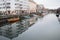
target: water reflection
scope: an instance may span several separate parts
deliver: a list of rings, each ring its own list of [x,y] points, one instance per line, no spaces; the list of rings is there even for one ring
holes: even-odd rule
[[[30,28],[28,27],[29,26],[29,22],[27,23],[27,21],[24,21],[24,25],[23,22],[22,23],[21,22],[17,22],[12,24],[9,24],[9,25],[5,25],[6,26],[0,27],[0,36],[4,36],[10,39],[13,39],[13,40],[60,40],[60,25],[55,14],[49,14],[45,16],[40,18],[34,25],[30,27]],[[5,39],[2,39],[2,37],[0,38],[0,40],[5,40]],[[25,23],[27,24],[25,25]],[[7,38],[6,40],[8,40]],[[29,28],[29,29],[28,28]],[[28,30],[27,29],[28,29]],[[14,39],[13,38],[14,38]]]
[[[60,24],[60,15],[56,15],[57,18]]]
[[[37,15],[34,15],[34,17],[27,17],[26,15],[27,18],[23,20],[19,21],[15,23],[10,24],[10,23],[0,27],[0,35],[6,37],[10,39],[12,39],[16,37],[18,37],[18,35],[23,33],[24,32],[32,25],[37,21],[38,17]],[[3,23],[4,23],[4,22],[3,21]],[[2,40],[2,39],[1,38],[1,40]]]
[[[22,26],[20,22],[16,22],[18,23],[15,23],[3,26],[4,27],[0,27],[0,36],[2,36],[6,37],[10,39],[12,39],[16,37],[18,37],[18,35],[23,33],[24,32],[28,29],[28,27],[24,27],[23,24]],[[2,40],[2,39],[1,38],[1,40]]]
[[[23,33],[24,34],[18,35],[20,36],[12,40],[60,40],[60,25],[55,14],[50,14],[46,15],[43,19],[44,20],[39,20],[35,23],[37,24],[35,24],[28,29],[28,30]]]
[[[59,23],[60,22],[60,18],[58,18]]]

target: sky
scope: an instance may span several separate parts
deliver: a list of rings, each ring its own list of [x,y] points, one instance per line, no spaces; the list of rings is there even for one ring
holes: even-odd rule
[[[60,7],[60,0],[33,0],[38,4],[43,4],[45,8],[54,9],[56,9]]]

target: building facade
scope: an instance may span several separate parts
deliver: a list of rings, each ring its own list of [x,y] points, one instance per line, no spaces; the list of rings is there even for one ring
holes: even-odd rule
[[[38,5],[37,3],[37,13],[42,13],[44,10],[44,6],[42,4]]]
[[[20,15],[18,14],[22,15],[20,14],[24,13],[22,14],[27,13],[29,12],[29,0],[0,0],[0,12],[4,13],[5,14],[17,14]]]
[[[29,4],[30,10],[29,8],[31,14],[32,13],[36,13],[36,10],[37,6],[36,8],[37,4],[32,0],[29,0]]]

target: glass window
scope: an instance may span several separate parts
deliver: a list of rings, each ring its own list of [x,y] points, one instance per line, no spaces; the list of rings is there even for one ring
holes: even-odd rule
[[[18,5],[16,2],[15,5]]]
[[[18,1],[20,0],[15,0]]]
[[[21,10],[23,7],[20,7]]]
[[[5,8],[4,6],[3,8]]]
[[[22,6],[22,4],[19,5]]]
[[[5,7],[8,8],[10,8],[10,6]]]
[[[15,3],[15,5],[20,5],[17,3]]]
[[[23,1],[19,1],[22,3],[23,3]]]
[[[10,3],[7,3],[7,5],[10,5]]]
[[[1,1],[6,1],[4,0],[0,0]]]
[[[4,1],[6,0],[2,0]]]

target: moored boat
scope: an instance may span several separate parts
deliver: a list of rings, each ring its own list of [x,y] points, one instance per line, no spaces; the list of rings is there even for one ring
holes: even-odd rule
[[[6,20],[9,22],[12,23],[19,21],[19,18],[11,18]]]

